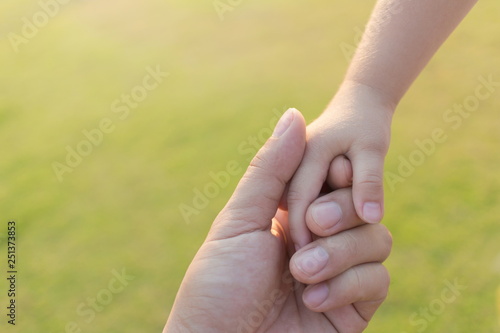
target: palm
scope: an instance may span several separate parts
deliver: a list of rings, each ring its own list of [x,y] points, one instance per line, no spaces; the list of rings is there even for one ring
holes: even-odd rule
[[[205,313],[207,318],[215,318],[208,326],[223,332],[299,332],[303,331],[314,332],[336,332],[330,320],[339,313],[349,313],[349,309],[341,309],[324,313],[316,313],[306,308],[302,301],[304,286],[293,279],[288,269],[289,260],[283,235],[283,229],[274,232],[261,230],[223,239],[208,240],[199,251],[190,269],[195,270],[188,276],[193,278],[187,281],[196,291],[203,290],[202,296],[197,295],[197,299],[192,303],[200,313]],[[216,320],[223,315],[226,320]],[[200,275],[196,272],[199,268]]]

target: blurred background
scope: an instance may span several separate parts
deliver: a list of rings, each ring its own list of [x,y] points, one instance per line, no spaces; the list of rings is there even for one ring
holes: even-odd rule
[[[375,1],[199,1],[183,0],[107,1],[5,0],[0,3],[0,181],[0,267],[6,272],[6,235],[8,219],[18,222],[18,271],[17,322],[15,328],[6,324],[7,280],[0,278],[1,332],[161,332],[184,273],[218,211],[224,206],[254,152],[265,140],[280,113],[293,106],[302,111],[309,123],[320,114],[338,87]],[[499,332],[500,294],[500,154],[499,85],[490,86],[491,94],[483,100],[473,99],[481,78],[500,81],[499,1],[482,0],[440,50],[401,103],[394,119],[392,145],[386,160],[386,224],[394,236],[393,252],[387,263],[393,279],[389,296],[366,332]],[[228,161],[240,167],[227,184],[212,187],[214,174],[227,170]],[[447,139],[426,150],[416,142],[428,142],[436,128],[442,130]],[[445,121],[455,104],[468,106],[467,117],[453,112],[454,122]]]

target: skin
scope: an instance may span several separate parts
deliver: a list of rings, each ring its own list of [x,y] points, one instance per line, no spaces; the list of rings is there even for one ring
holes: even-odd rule
[[[392,238],[384,225],[367,225],[356,214],[350,188],[339,189],[316,199],[307,212],[307,225],[315,234],[314,241],[294,254],[290,237],[286,207],[286,202],[282,201],[287,185],[302,160],[305,148],[305,121],[297,110],[289,110],[279,122],[273,135],[256,155],[228,203],[215,220],[206,239],[186,272],[165,328],[163,332],[337,332],[341,333],[362,332],[387,295],[389,276],[382,262],[388,257],[392,244]],[[338,174],[329,180],[333,189],[348,186],[351,170],[350,165],[340,157],[333,165]],[[331,207],[338,208],[337,215],[325,214]]]
[[[308,207],[316,198],[325,182],[334,176],[332,163],[338,156],[344,156],[352,163],[353,175],[352,181],[354,206],[358,215],[367,223],[376,223],[381,221],[384,212],[383,191],[383,168],[385,156],[389,147],[392,116],[397,105],[415,79],[438,49],[478,0],[379,0],[372,14],[361,42],[348,69],[346,76],[337,93],[321,116],[307,127],[307,146],[304,158],[291,183],[288,194],[291,236],[297,250],[312,241],[312,236],[305,223],[305,218]]]

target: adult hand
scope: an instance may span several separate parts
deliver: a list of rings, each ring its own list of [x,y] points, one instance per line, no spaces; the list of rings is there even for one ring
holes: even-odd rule
[[[273,135],[256,155],[228,203],[215,220],[207,237],[187,271],[178,293],[164,332],[340,332],[361,332],[387,294],[389,277],[381,262],[388,256],[391,246],[390,234],[381,224],[366,225],[356,216],[350,189],[342,189],[321,197],[311,204],[306,215],[307,225],[320,237],[291,256],[293,246],[290,242],[286,211],[279,209],[279,204],[288,183],[301,162],[305,147],[305,121],[298,111],[289,109],[280,120]],[[329,213],[333,207],[341,212],[337,218]]]

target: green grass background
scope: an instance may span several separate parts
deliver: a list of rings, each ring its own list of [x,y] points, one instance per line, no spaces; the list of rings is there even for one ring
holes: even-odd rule
[[[211,222],[231,194],[238,176],[199,214],[186,223],[178,211],[181,203],[191,204],[194,190],[210,182],[209,173],[224,170],[228,161],[235,160],[244,167],[250,159],[238,152],[238,146],[267,127],[276,109],[282,112],[289,107],[299,108],[310,122],[318,116],[338,87],[348,62],[339,45],[355,46],[356,30],[363,27],[375,1],[282,1],[246,0],[219,19],[211,1],[172,0],[122,1],[71,1],[16,53],[8,40],[9,32],[20,34],[23,16],[29,18],[40,9],[37,0],[0,2],[0,200],[1,270],[5,270],[5,231],[9,218],[18,222],[18,325],[14,328],[6,325],[5,310],[1,310],[0,332],[64,332],[66,323],[75,321],[83,332],[161,332],[185,270],[207,232]],[[441,296],[445,281],[457,279],[468,288],[427,325],[425,332],[500,332],[496,295],[500,279],[500,154],[499,90],[454,131],[441,119],[444,111],[473,93],[479,76],[491,74],[500,82],[499,1],[482,0],[441,49],[401,103],[394,120],[392,145],[386,161],[386,171],[397,172],[399,155],[406,157],[416,148],[414,140],[427,138],[435,127],[442,127],[449,138],[409,177],[386,194],[386,224],[394,235],[393,253],[387,263],[393,279],[389,297],[366,332],[418,332],[409,317]],[[113,119],[116,129],[60,183],[50,165],[55,161],[64,162],[66,145],[74,146],[84,138],[81,130],[94,128],[104,116]],[[171,75],[122,121],[109,109],[112,102],[141,82],[147,66],[159,66]],[[78,305],[108,286],[114,270],[123,268],[136,278],[88,323],[75,312]],[[6,309],[6,279],[0,278],[0,309]]]

